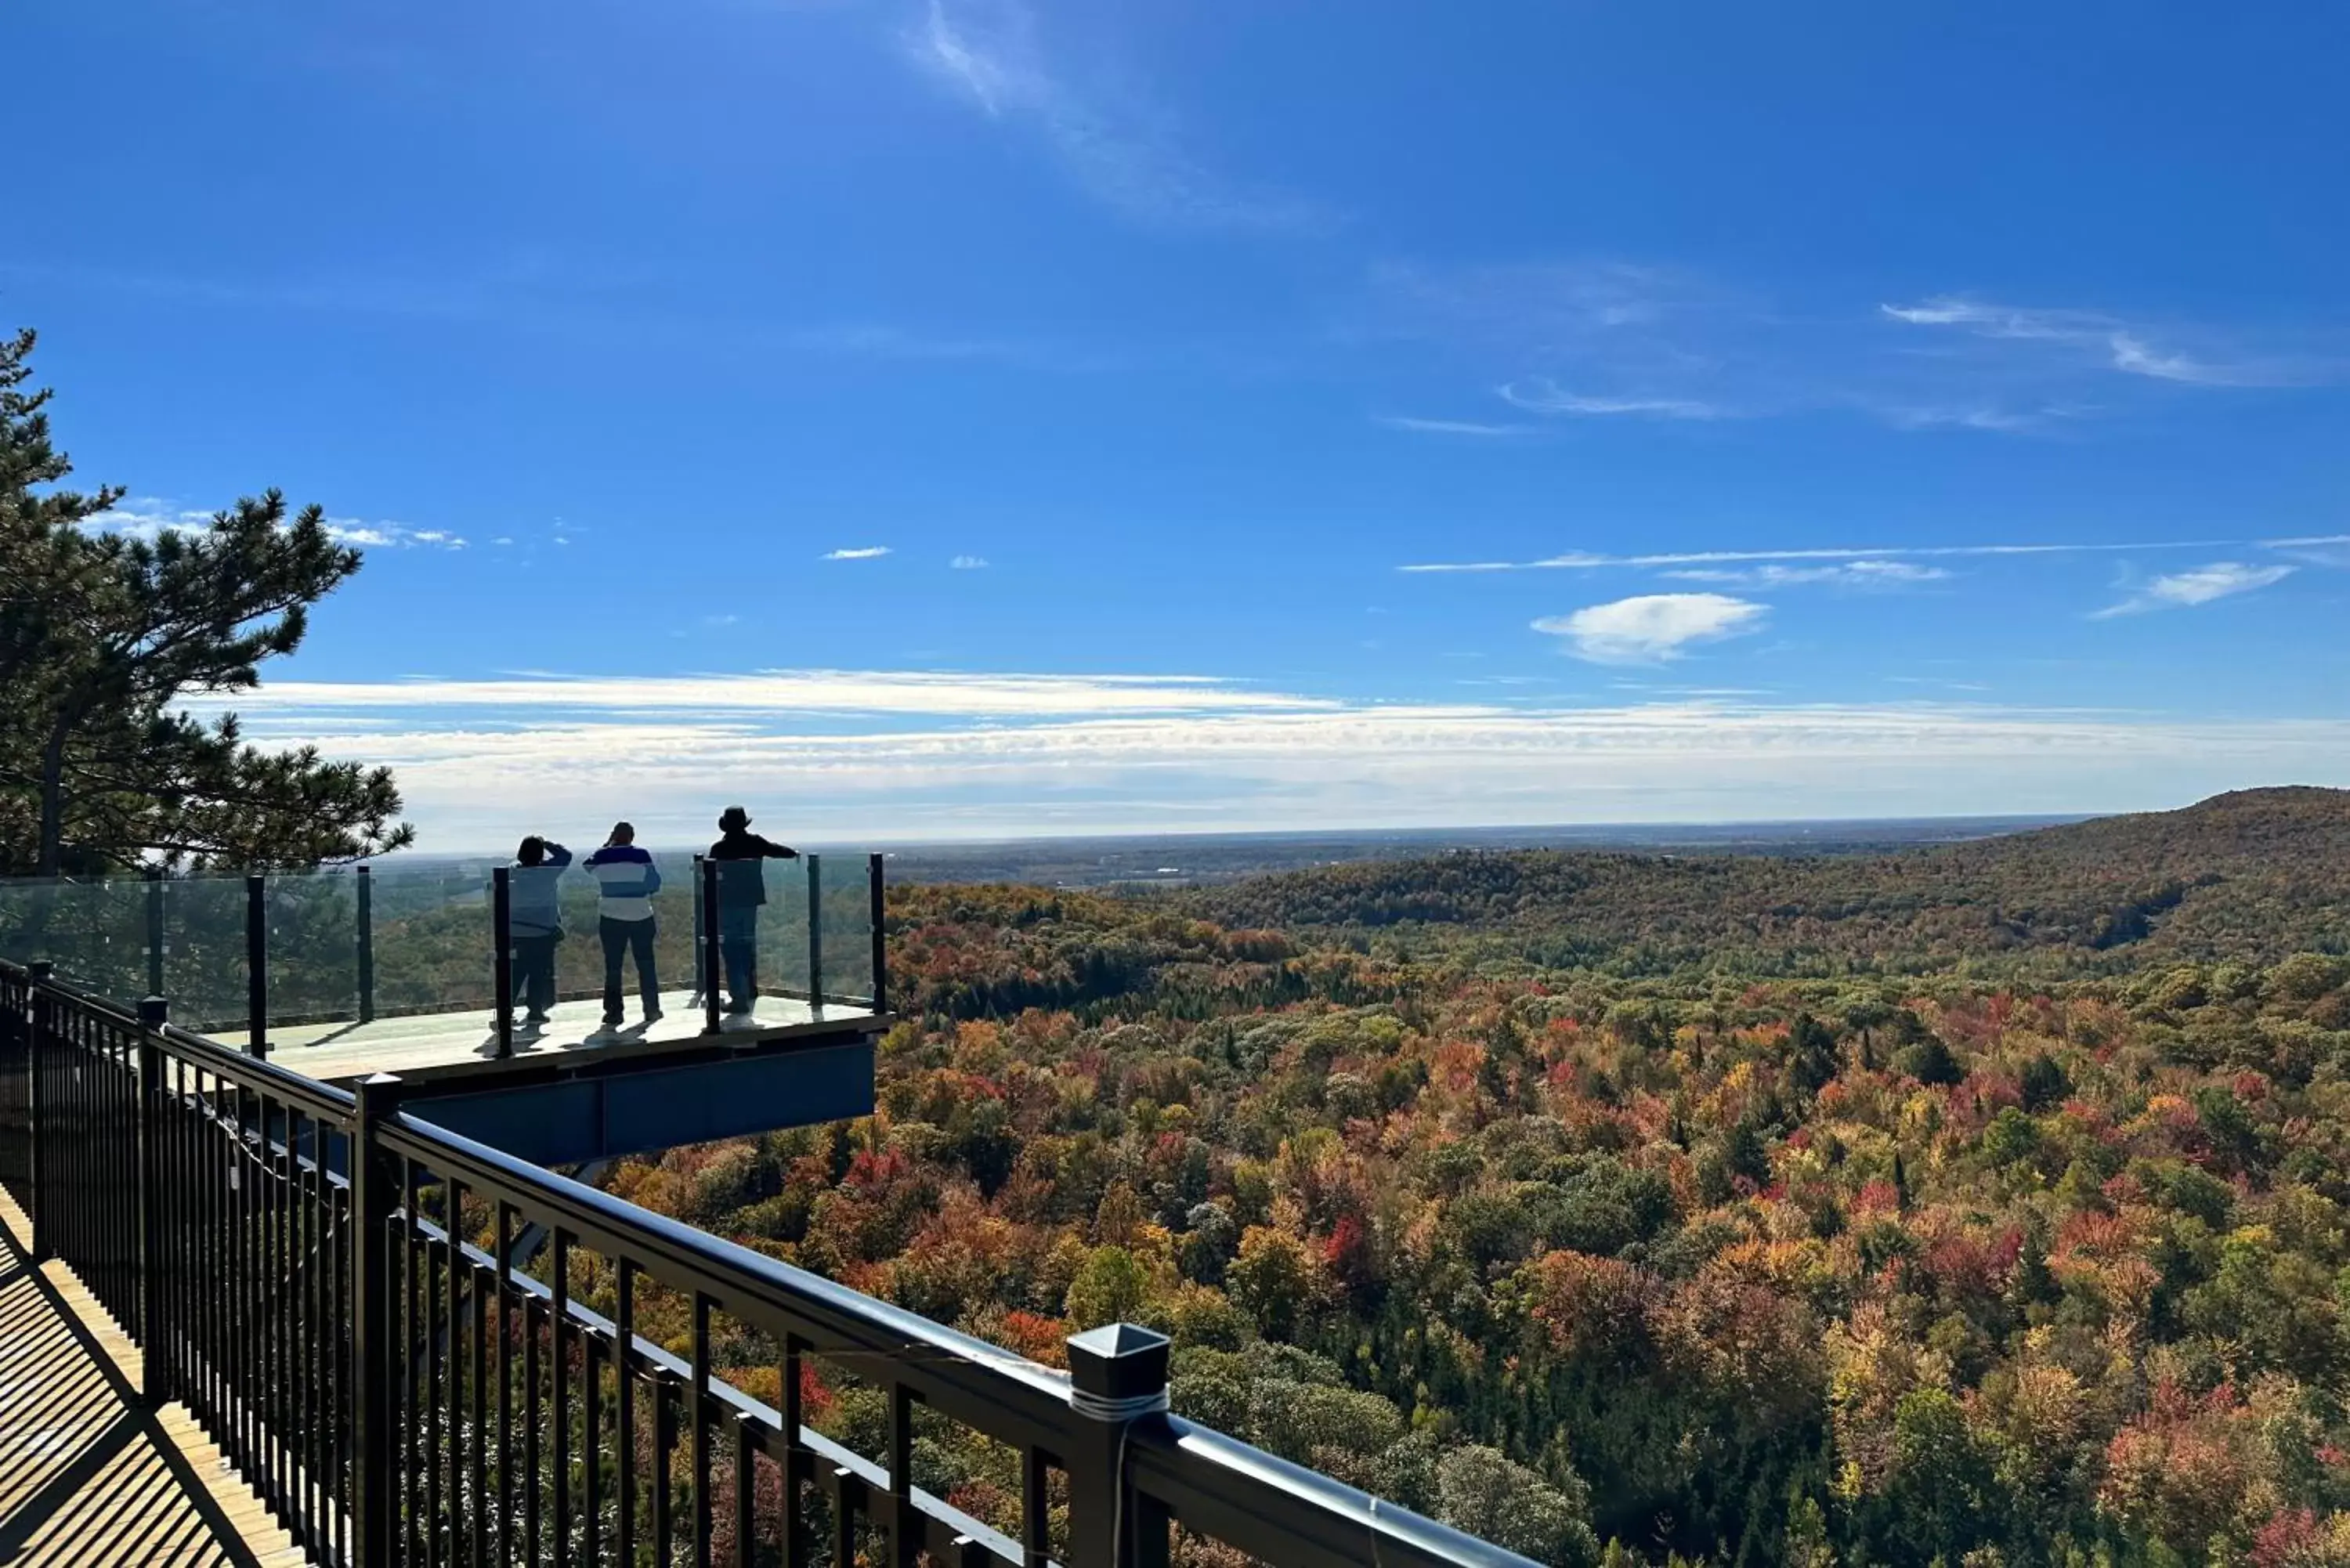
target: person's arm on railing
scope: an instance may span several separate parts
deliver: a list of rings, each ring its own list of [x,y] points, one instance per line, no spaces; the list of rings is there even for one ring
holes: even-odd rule
[[[798,858],[798,852],[792,847],[776,843],[762,836],[756,838],[761,855],[765,857],[785,858]]]

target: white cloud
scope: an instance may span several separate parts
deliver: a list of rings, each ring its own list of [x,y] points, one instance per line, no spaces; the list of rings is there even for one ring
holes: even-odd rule
[[[1527,411],[1550,415],[1578,416],[1629,415],[1689,420],[1710,420],[1723,417],[1723,410],[1711,403],[1691,399],[1648,396],[1595,396],[1567,392],[1547,377],[1526,377],[1496,389],[1503,400]]]
[[[748,673],[615,677],[524,674],[459,680],[429,678],[354,682],[276,681],[218,704],[247,712],[270,708],[320,711],[392,708],[415,711],[494,710],[536,715],[546,712],[712,715],[948,715],[1005,718],[1327,707],[1333,703],[1273,692],[1211,677],[1186,675],[1074,675],[903,670],[773,670]]]
[[[138,496],[85,520],[87,529],[151,541],[167,530],[195,533],[210,528],[215,514],[184,507],[161,498]],[[468,547],[464,537],[442,529],[416,529],[397,522],[372,522],[353,518],[329,516],[323,521],[328,539],[349,547],[383,549],[417,548],[459,551]]]
[[[995,120],[1026,129],[1040,137],[1072,182],[1090,196],[1137,222],[1170,228],[1295,230],[1326,227],[1330,215],[1315,204],[1274,192],[1242,189],[1191,160],[1164,124],[1165,116],[1142,101],[1129,86],[1109,92],[1084,92],[1050,68],[1038,40],[1035,16],[1020,0],[929,0],[924,17],[904,40],[913,61]]]
[[[917,687],[926,722],[830,722],[783,703],[756,712],[741,705],[742,685],[774,677],[689,676],[663,683],[653,706],[641,682],[518,682],[525,687],[563,686],[576,711],[475,706],[505,682],[382,682],[371,687],[268,686],[239,701],[277,743],[317,742],[331,755],[393,765],[428,850],[487,846],[545,822],[629,816],[655,844],[690,843],[730,799],[746,799],[780,836],[859,842],[1098,832],[1788,818],[2154,808],[2280,777],[2350,785],[2350,721],[2211,721],[1962,704],[1802,705],[1690,696],[1614,706],[1354,703],[1156,678],[849,672],[823,674],[848,702]],[[1139,684],[1183,704],[1155,711],[1088,711],[1085,704],[1136,695]]]
[[[2291,575],[2297,568],[2285,565],[2257,566],[2224,560],[2183,572],[2156,577],[2130,597],[2095,612],[2093,618],[2104,618],[2157,609],[2188,607],[2269,587]]]
[[[2231,362],[2198,358],[2176,349],[2158,348],[2148,342],[2145,332],[2107,315],[2087,310],[2014,307],[1955,296],[1941,296],[1913,306],[1881,306],[1884,316],[1908,325],[1956,327],[1982,337],[2053,345],[2117,372],[2184,384],[2217,387],[2285,386],[2309,379],[2317,367],[2276,358],[2238,357]]]
[[[1948,569],[1899,560],[1859,559],[1818,566],[1794,566],[1773,564],[1742,568],[1694,567],[1666,570],[1659,575],[1674,579],[1766,587],[1818,585],[1866,589],[1895,588],[1950,578]]]
[[[1388,428],[1404,431],[1487,438],[1514,437],[1533,433],[1534,427],[1516,423],[1504,424],[1466,421],[1381,415],[1374,417],[1374,422]]]
[[[951,558],[949,564],[951,569],[962,570],[973,570],[988,568],[991,564],[986,558],[973,555],[957,555]]]
[[[891,547],[885,545],[837,548],[825,554],[820,558],[827,561],[855,561],[879,558],[891,554]]]
[[[1875,410],[1883,421],[1898,429],[1914,431],[1957,429],[2004,433],[2018,433],[2042,430],[2059,421],[2076,417],[2082,410],[2073,406],[2048,404],[2027,411],[1993,405],[1957,406],[1907,406],[1895,404],[1877,407]]]
[[[1488,573],[1534,570],[1583,570],[1696,566],[1731,563],[1780,561],[2026,556],[2225,547],[2254,545],[2269,548],[2285,548],[2297,541],[2206,539],[2202,540],[2112,543],[2097,542],[2065,542],[1937,545],[1806,547],[1669,552],[1627,555],[1573,552],[1526,561],[1496,560],[1406,564],[1396,568],[1406,573]],[[2322,544],[2322,539],[2297,543]]]
[[[1688,647],[1759,630],[1768,617],[1767,606],[1712,592],[1638,596],[1581,609],[1565,617],[1540,618],[1532,624],[1535,630],[1566,639],[1576,657],[1602,663],[1657,662],[1679,657]]]

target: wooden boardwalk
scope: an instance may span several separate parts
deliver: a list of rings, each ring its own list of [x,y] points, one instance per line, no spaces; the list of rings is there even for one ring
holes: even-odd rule
[[[663,995],[664,1016],[650,1027],[640,1019],[634,992],[629,997],[629,1019],[618,1030],[602,1027],[600,1000],[560,1002],[543,1028],[515,1032],[512,1057],[496,1057],[495,1012],[488,1009],[381,1018],[369,1022],[271,1027],[268,1059],[275,1064],[321,1082],[346,1084],[377,1072],[438,1079],[472,1074],[496,1075],[520,1064],[536,1065],[591,1052],[624,1058],[705,1046],[705,1013],[688,991],[675,991]],[[841,1032],[874,1016],[868,1007],[829,1003],[819,1014],[804,1000],[762,996],[751,1016],[723,1019],[722,1036],[739,1044]],[[216,1032],[210,1036],[230,1048],[243,1048],[246,1036],[239,1032]]]
[[[307,1561],[178,1404],[151,1414],[137,1406],[140,1353],[65,1266],[53,1262],[36,1270],[27,1256],[28,1226],[13,1201],[0,1191],[0,1565],[52,1568],[299,1568]]]

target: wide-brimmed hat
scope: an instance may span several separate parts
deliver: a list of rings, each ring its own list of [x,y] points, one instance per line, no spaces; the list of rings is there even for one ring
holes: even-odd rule
[[[745,809],[738,805],[724,808],[718,820],[722,829],[734,829],[747,826],[752,819]]]

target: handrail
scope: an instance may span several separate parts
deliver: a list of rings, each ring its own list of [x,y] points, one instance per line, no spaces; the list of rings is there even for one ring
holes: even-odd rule
[[[383,1146],[484,1196],[529,1195],[526,1204],[595,1249],[636,1258],[674,1288],[701,1293],[716,1307],[754,1325],[798,1334],[818,1355],[846,1353],[899,1361],[899,1376],[924,1389],[942,1411],[967,1421],[989,1421],[1009,1414],[1024,1423],[1023,1440],[1047,1441],[1066,1429],[1070,1378],[1009,1351],[536,1166],[405,1113],[396,1113],[382,1127]]]
[[[182,1400],[315,1560],[341,1568],[388,1568],[480,1556],[539,1561],[544,1527],[579,1539],[587,1561],[608,1528],[625,1556],[682,1531],[705,1563],[729,1497],[736,1532],[762,1528],[745,1477],[760,1463],[783,1466],[787,1530],[812,1490],[833,1521],[829,1552],[788,1559],[851,1563],[860,1523],[889,1535],[889,1558],[1059,1568],[1160,1568],[1173,1523],[1285,1568],[1534,1568],[1528,1561],[1165,1411],[1169,1342],[1124,1324],[1072,1339],[1063,1373],[458,1135],[400,1106],[397,1079],[370,1078],[354,1094],[324,1086],[166,1023],[159,1002],[137,1009],[0,961],[0,1172],[35,1220],[35,1239],[79,1272],[142,1348],[146,1397]],[[1016,1540],[912,1484],[916,1409],[924,1407],[1019,1451],[1024,1521]],[[888,1453],[858,1455],[806,1427],[799,1382],[809,1356],[842,1363],[888,1398]],[[713,1313],[767,1334],[780,1354],[784,1408],[752,1399],[718,1375],[711,1355]],[[635,1278],[655,1282],[691,1305],[691,1354],[681,1357],[635,1333]],[[608,1258],[617,1273],[617,1322],[570,1300],[570,1248]],[[504,1258],[515,1223],[525,1218],[552,1236],[552,1283],[541,1284]],[[462,1231],[460,1198],[494,1210],[497,1251],[486,1251],[419,1208],[432,1190]],[[1066,1540],[1045,1501],[1066,1475]]]
[[[928,1491],[911,1488],[913,1505],[951,1531],[981,1542],[997,1555],[1017,1563],[1023,1555],[1018,1542]],[[852,1471],[870,1486],[889,1490],[889,1475],[882,1467],[804,1425],[789,1440],[834,1466]],[[707,1399],[773,1430],[779,1440],[784,1438],[785,1414],[721,1378],[708,1384]],[[460,1251],[477,1272],[505,1272],[508,1286],[552,1306],[555,1292],[533,1276],[508,1269],[473,1243],[459,1242]],[[691,1380],[691,1364],[633,1332],[628,1336],[630,1358],[681,1380]],[[618,1339],[619,1327],[610,1319],[575,1301],[563,1303],[569,1319],[593,1334]],[[446,1230],[419,1215],[410,1221],[428,1241],[447,1244]]]

